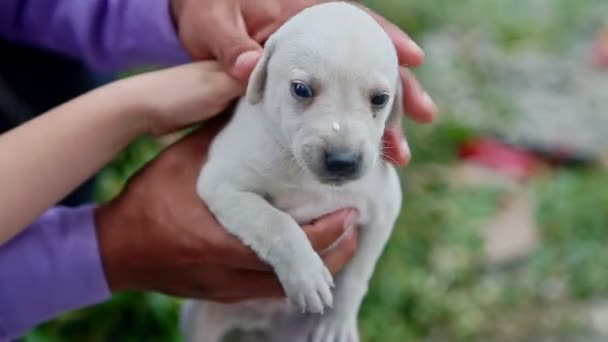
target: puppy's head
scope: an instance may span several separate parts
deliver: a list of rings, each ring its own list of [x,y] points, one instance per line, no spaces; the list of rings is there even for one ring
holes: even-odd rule
[[[380,157],[382,136],[386,124],[399,125],[401,114],[401,92],[396,51],[393,44],[385,32],[371,16],[361,9],[347,3],[327,3],[306,9],[291,19],[269,38],[262,58],[254,70],[248,86],[247,97],[252,104],[262,106],[265,113],[271,117],[280,139],[290,150],[300,167],[308,171],[322,183],[339,184],[362,177]]]

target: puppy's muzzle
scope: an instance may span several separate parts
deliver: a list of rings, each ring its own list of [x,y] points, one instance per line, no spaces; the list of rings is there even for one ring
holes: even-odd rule
[[[331,179],[338,180],[346,180],[356,178],[360,173],[362,161],[362,155],[360,152],[347,149],[333,149],[329,150],[326,150],[324,156],[324,167],[326,175]]]

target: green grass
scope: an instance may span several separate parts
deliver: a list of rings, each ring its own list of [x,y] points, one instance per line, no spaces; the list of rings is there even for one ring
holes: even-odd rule
[[[580,332],[585,322],[573,312],[553,310],[561,305],[573,308],[595,298],[608,295],[608,179],[603,170],[596,168],[556,171],[533,180],[528,187],[537,195],[536,219],[540,229],[541,243],[526,259],[508,267],[488,267],[484,262],[483,226],[485,221],[500,209],[505,190],[489,187],[456,187],[448,183],[445,169],[456,163],[456,144],[479,133],[459,122],[446,119],[428,127],[408,123],[407,130],[414,157],[412,165],[401,172],[405,191],[403,209],[393,236],[378,266],[360,316],[360,326],[364,341],[400,342],[405,341],[499,341],[501,333],[518,340],[544,332],[558,336],[567,336]],[[514,0],[433,0],[376,0],[367,2],[421,40],[428,33],[455,29],[459,32],[482,32],[508,51],[533,47],[555,53],[581,34],[591,33],[606,18],[597,8],[604,0],[573,1],[569,0],[551,0],[553,10],[540,12],[533,6],[540,1]],[[157,294],[130,293],[115,296],[112,300],[96,307],[67,314],[34,330],[25,341],[141,341],[172,341],[180,339],[177,329],[178,304],[176,300]],[[102,174],[98,194],[99,200],[104,201],[118,193],[129,175],[159,151],[159,146],[151,139],[141,139],[121,154]],[[458,71],[470,75],[490,115],[500,116],[502,112],[514,114],[509,106],[509,96],[492,87],[492,69],[473,63],[460,66]],[[418,73],[425,83],[441,82],[441,76],[428,66]],[[542,320],[553,311],[549,324]]]

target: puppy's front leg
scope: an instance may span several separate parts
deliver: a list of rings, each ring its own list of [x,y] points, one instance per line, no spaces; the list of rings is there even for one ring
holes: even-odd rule
[[[255,251],[259,257],[273,266],[287,296],[292,302],[300,307],[303,312],[322,313],[326,307],[332,307],[332,294],[333,280],[331,275],[319,256],[313,249],[307,237],[299,225],[287,214],[271,206],[267,201],[257,194],[215,185],[206,188],[204,182],[199,187],[199,193],[207,202],[210,209],[225,228],[238,237]]]
[[[382,222],[376,222],[360,227],[359,242],[359,249],[353,258],[336,278],[336,288],[334,292],[334,307],[318,319],[311,333],[313,342],[355,342],[359,340],[357,324],[357,317],[361,303],[367,292],[369,281],[373,274],[375,266],[392,231],[395,219]]]

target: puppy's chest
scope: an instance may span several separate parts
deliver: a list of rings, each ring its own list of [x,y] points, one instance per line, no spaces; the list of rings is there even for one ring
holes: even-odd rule
[[[371,209],[369,197],[362,192],[356,189],[338,188],[311,185],[307,186],[303,184],[299,185],[284,186],[275,187],[267,194],[269,202],[275,207],[282,211],[286,212],[300,224],[306,224],[325,215],[344,208],[355,208],[359,211],[361,223],[368,221]]]

